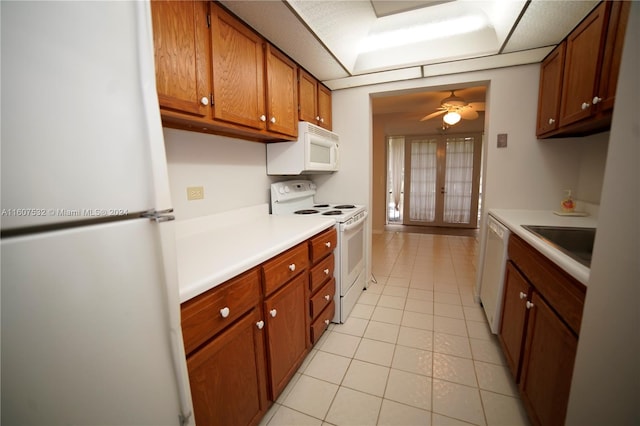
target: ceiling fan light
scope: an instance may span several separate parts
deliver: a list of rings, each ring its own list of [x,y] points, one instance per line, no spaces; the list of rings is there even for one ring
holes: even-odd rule
[[[461,119],[461,115],[459,113],[452,111],[453,112],[448,112],[444,115],[443,120],[446,124],[450,125],[454,125],[458,123]]]

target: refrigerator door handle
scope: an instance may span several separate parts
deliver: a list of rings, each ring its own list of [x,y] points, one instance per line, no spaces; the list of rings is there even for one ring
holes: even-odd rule
[[[173,212],[173,209],[169,209],[158,211],[152,209],[142,214],[141,213],[141,217],[149,219],[158,223],[171,221],[175,220],[175,216],[168,214]]]

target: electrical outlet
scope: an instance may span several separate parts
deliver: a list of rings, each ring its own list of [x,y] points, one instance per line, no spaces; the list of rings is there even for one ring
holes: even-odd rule
[[[196,187],[187,187],[187,200],[199,200],[204,198],[204,189],[201,185]]]

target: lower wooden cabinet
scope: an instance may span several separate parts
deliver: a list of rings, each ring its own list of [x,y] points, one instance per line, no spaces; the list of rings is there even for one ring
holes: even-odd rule
[[[308,327],[306,303],[307,299],[306,287],[308,286],[308,275],[306,269],[301,274],[264,301],[264,309],[266,321],[266,332],[269,361],[270,389],[270,395],[273,401],[277,398],[303,361],[308,349]]]
[[[563,425],[565,421],[586,288],[517,236],[511,235],[509,243],[509,260],[506,267],[502,322],[499,339],[510,369],[518,385],[523,402],[533,425]]]
[[[187,360],[195,418],[197,425],[225,425],[232,426],[257,424],[267,410],[266,376],[263,331],[260,327],[261,316],[259,309],[253,309],[234,324],[193,354]]]

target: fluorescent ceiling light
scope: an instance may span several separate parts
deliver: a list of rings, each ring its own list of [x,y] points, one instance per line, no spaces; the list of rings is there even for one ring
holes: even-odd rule
[[[443,21],[412,26],[386,31],[376,34],[371,34],[364,40],[359,49],[360,53],[375,51],[424,41],[441,39],[476,31],[486,26],[486,20],[482,17],[477,15],[475,16],[466,16]]]

